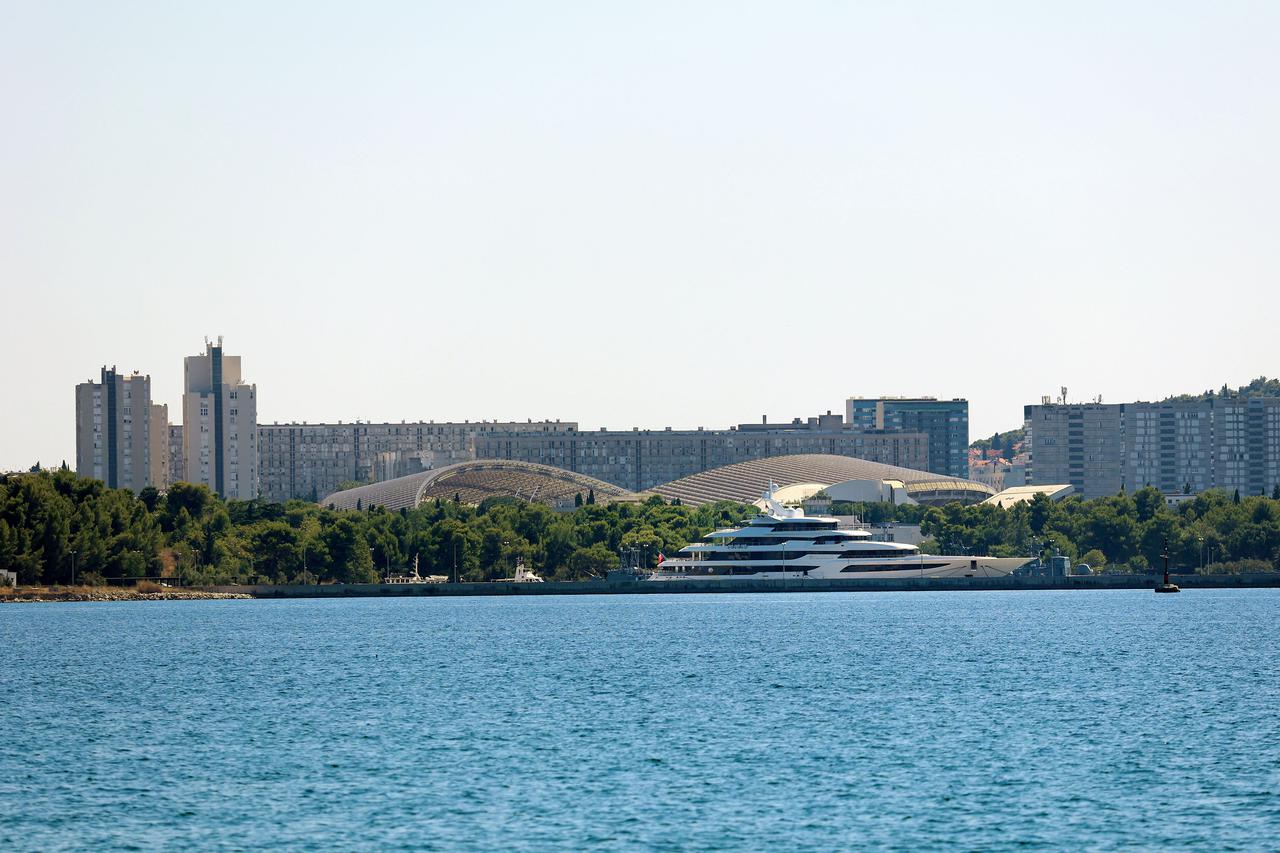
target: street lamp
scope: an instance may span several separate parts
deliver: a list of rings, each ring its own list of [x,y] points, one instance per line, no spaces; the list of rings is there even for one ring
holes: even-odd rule
[[[385,583],[389,581],[390,568],[389,557],[389,549],[385,549],[386,565],[386,569],[384,575],[383,582]],[[369,547],[372,562],[376,548],[372,547]]]
[[[74,581],[75,575],[77,550],[73,549],[70,551],[72,559],[70,585],[74,587]]]

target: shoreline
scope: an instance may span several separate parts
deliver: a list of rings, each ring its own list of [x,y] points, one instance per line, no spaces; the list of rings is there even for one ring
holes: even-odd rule
[[[841,580],[837,579],[746,580],[731,581],[691,580],[656,582],[614,578],[585,581],[387,584],[255,585],[172,588],[144,592],[122,587],[30,588],[0,591],[0,603],[283,599],[318,598],[329,599],[413,597],[488,597],[497,596],[710,594],[848,592],[942,592],[1153,589],[1164,578],[1153,575],[1070,576],[1063,578],[926,578]],[[1171,575],[1171,580],[1183,589],[1280,588],[1280,572],[1227,575]]]
[[[249,599],[255,597],[247,592],[235,592],[217,591],[199,588],[168,588],[158,591],[141,591],[127,587],[80,587],[68,588],[22,587],[15,589],[0,590],[0,604],[13,604],[35,602],[80,602],[214,600]]]
[[[732,582],[692,579],[658,582],[614,578],[584,581],[549,581],[538,583],[487,582],[475,583],[272,585],[205,588],[221,592],[241,592],[259,598],[471,597],[478,596],[609,595],[781,593],[826,592],[987,591],[1121,589],[1152,589],[1163,580],[1162,575],[1119,575],[1071,576],[1063,578],[948,578],[737,580]],[[1171,575],[1171,580],[1185,589],[1208,588],[1280,588],[1280,572],[1227,575]]]

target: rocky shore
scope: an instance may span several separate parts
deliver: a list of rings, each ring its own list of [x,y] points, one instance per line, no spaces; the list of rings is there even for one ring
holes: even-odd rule
[[[34,588],[0,589],[0,603],[41,602],[137,601],[191,600],[210,599],[249,599],[253,596],[243,593],[214,592],[176,588],[166,588],[156,591],[144,591],[122,587],[78,587],[74,588]]]

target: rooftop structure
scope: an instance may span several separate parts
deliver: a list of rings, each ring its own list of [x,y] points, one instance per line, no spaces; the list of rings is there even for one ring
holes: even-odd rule
[[[841,500],[888,500],[934,504],[956,500],[971,504],[990,496],[994,491],[980,484],[906,468],[830,454],[802,454],[766,458],[722,467],[657,486],[648,492],[691,505],[727,500],[748,503],[756,499],[763,484],[775,483],[778,493],[798,501],[822,490]],[[637,500],[644,496],[604,481],[551,466],[512,460],[476,460],[337,492],[324,497],[320,504],[340,509],[368,508],[374,506],[397,510],[437,498],[475,504],[488,497],[511,496],[556,505],[572,502],[576,495],[594,494],[597,501]]]
[[[321,501],[322,505],[339,509],[368,508],[378,506],[391,510],[416,507],[425,501],[434,499],[451,500],[456,496],[463,503],[476,504],[487,498],[510,496],[553,505],[567,498],[571,500],[578,494],[585,496],[592,494],[601,503],[622,499],[634,499],[635,495],[612,484],[550,466],[501,460],[477,460],[464,462],[330,494]]]
[[[1075,488],[1068,483],[1058,485],[1016,486],[1004,490],[986,499],[981,503],[1007,508],[1018,504],[1032,501],[1037,494],[1043,494],[1052,501],[1059,501],[1075,493]]]
[[[843,484],[859,481],[900,487],[912,501],[926,504],[943,503],[956,500],[972,504],[995,493],[988,487],[966,480],[909,468],[831,454],[800,454],[777,456],[734,464],[710,470],[654,487],[651,491],[668,499],[680,499],[683,504],[695,505],[722,500],[750,502],[757,498],[762,483],[773,482],[785,490],[793,486],[801,487],[784,491],[799,500],[816,487],[821,487],[837,498]]]

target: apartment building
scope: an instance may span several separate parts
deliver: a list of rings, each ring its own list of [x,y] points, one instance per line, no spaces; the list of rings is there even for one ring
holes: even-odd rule
[[[167,428],[167,451],[169,463],[167,485],[180,481],[185,477],[184,432],[182,423],[170,423]]]
[[[1070,484],[1086,499],[1151,486],[1168,494],[1219,488],[1248,494],[1269,493],[1280,481],[1280,398],[1213,397],[1197,399],[1117,404],[1076,404],[1044,403],[1025,407],[1024,416],[1028,434],[1028,483],[1033,485]]]
[[[521,431],[483,433],[476,437],[477,458],[511,459],[544,464],[588,475],[631,490],[638,491],[724,465],[772,456],[809,453],[842,455],[926,471],[929,458],[928,437],[921,433],[856,430],[845,426],[840,415],[830,415],[782,424],[744,424],[724,430],[653,430],[609,431],[568,431],[556,434]]]
[[[1077,493],[1087,498],[1117,494],[1126,483],[1125,475],[1124,408],[1121,404],[1059,404],[1027,406],[1024,413],[1030,459],[1028,475],[1030,485],[1071,484]]]
[[[577,430],[576,422],[526,420],[522,422],[474,421],[455,422],[343,423],[295,423],[258,426],[260,485],[262,497],[276,501],[292,499],[318,500],[348,482],[376,482],[476,458],[476,437],[489,433],[514,431],[552,435]]]
[[[854,429],[915,433],[922,433],[928,436],[930,456],[925,470],[968,479],[969,420],[969,403],[964,399],[941,400],[931,397],[909,398],[883,397],[879,398],[850,398],[846,400],[845,420]]]
[[[168,462],[157,444],[156,434],[163,435],[164,429],[158,425],[167,423],[167,407],[151,404],[150,377],[139,373],[125,374],[103,366],[97,383],[91,380],[76,385],[76,470],[79,475],[101,480],[112,488],[125,488],[138,492],[149,486],[164,488]]]
[[[256,386],[243,382],[240,357],[225,355],[220,337],[216,344],[206,341],[205,354],[184,358],[183,441],[184,481],[191,483],[205,484],[224,498],[250,500],[258,496],[258,462],[256,408]]]

